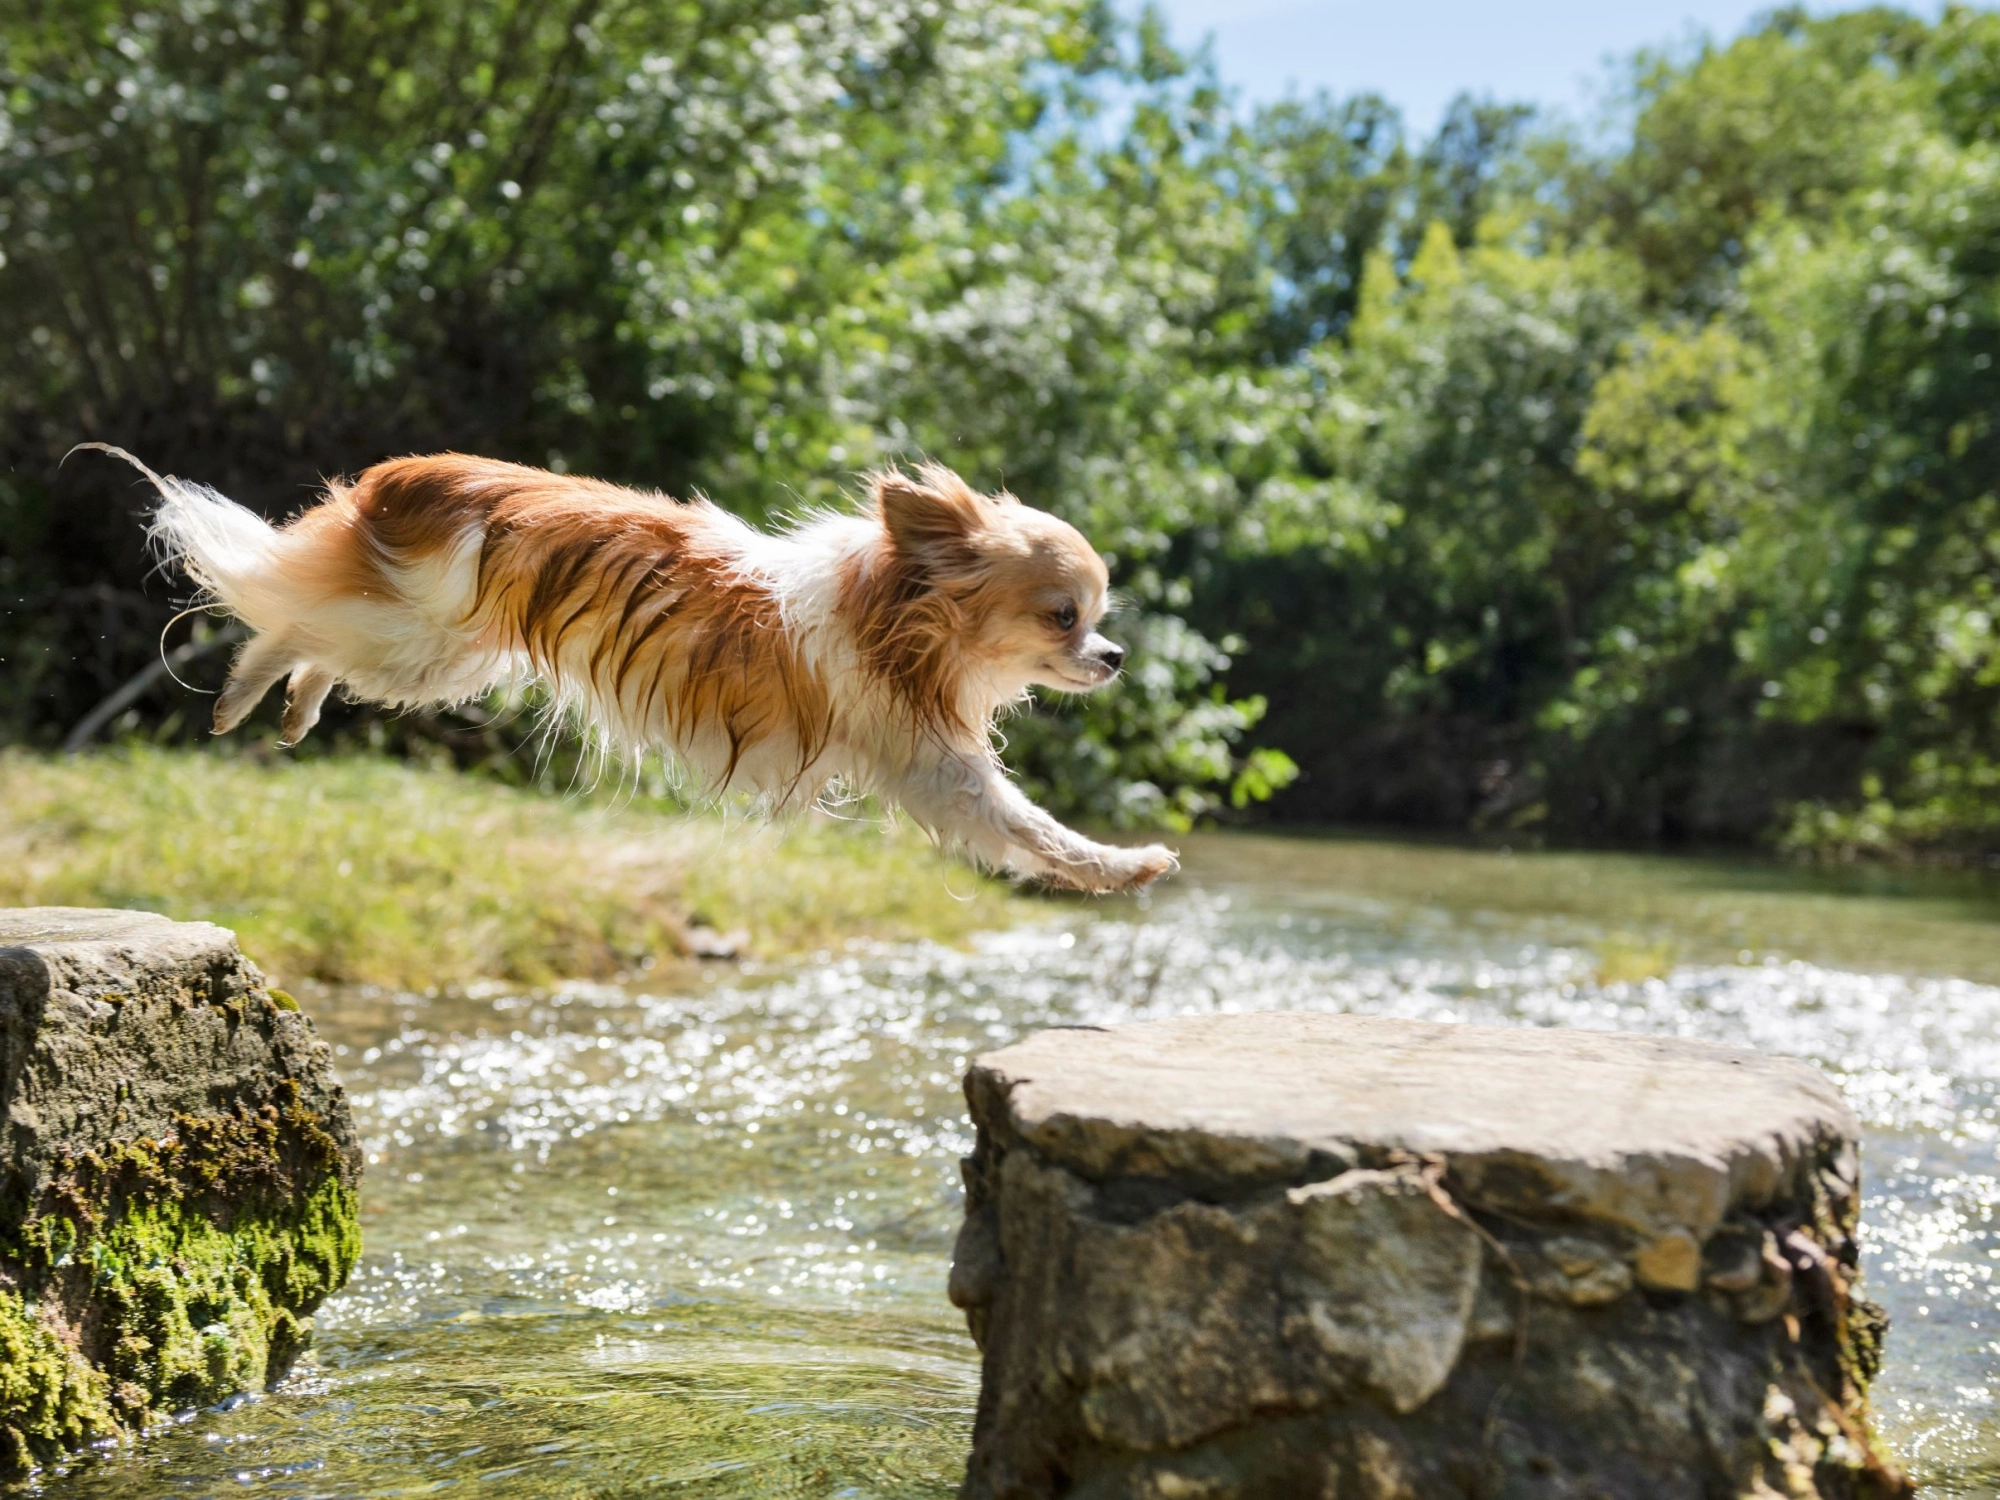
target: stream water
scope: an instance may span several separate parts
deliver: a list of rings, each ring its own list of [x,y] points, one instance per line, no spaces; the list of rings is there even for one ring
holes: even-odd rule
[[[1042,1025],[1223,1009],[1322,1008],[1463,1021],[1598,1027],[1712,1038],[1809,1058],[1836,1077],[1865,1124],[1865,1287],[1893,1316],[1877,1420],[1931,1497],[2000,1497],[2000,890],[1991,879],[1829,878],[1750,864],[1603,855],[1513,854],[1365,841],[1217,835],[1189,840],[1185,874],[1148,904],[1051,905],[1049,923],[956,950],[922,947],[849,952],[790,970],[681,973],[671,982],[446,997],[325,990],[306,1005],[337,1049],[369,1151],[363,1265],[320,1316],[318,1352],[282,1389],[190,1415],[139,1443],[85,1455],[36,1486],[53,1500],[180,1495],[580,1497],[950,1497],[960,1476],[977,1386],[975,1353],[943,1290],[959,1211],[957,1160],[971,1145],[958,1084],[969,1057]]]

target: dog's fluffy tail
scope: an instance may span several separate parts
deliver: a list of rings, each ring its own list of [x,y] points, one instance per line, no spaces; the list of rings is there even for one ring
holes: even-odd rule
[[[104,444],[85,444],[124,459],[145,475],[160,496],[148,524],[148,540],[160,562],[181,567],[202,590],[205,600],[221,606],[256,630],[272,628],[283,621],[283,603],[273,586],[282,576],[280,532],[257,514],[204,485],[159,474],[127,451]]]
[[[154,486],[159,499],[148,525],[149,542],[162,563],[181,566],[201,589],[204,602],[219,605],[255,632],[238,654],[228,682],[218,700],[214,718],[216,733],[235,727],[270,687],[296,665],[286,643],[292,610],[285,543],[280,532],[255,513],[206,486],[157,473],[136,456],[114,445],[92,442],[77,446],[107,453],[132,465]],[[302,730],[288,714],[288,730]],[[316,719],[317,701],[308,712]]]
[[[270,629],[283,622],[283,595],[273,586],[281,577],[281,534],[260,516],[207,486],[158,473],[127,450],[102,442],[86,442],[70,451],[99,450],[129,463],[152,484],[160,498],[148,522],[148,541],[161,564],[182,567],[201,589],[206,603],[218,604],[256,630]]]

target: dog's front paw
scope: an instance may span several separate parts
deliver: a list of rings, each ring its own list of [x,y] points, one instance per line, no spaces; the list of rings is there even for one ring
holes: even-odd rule
[[[1180,869],[1176,852],[1161,845],[1151,845],[1125,851],[1114,872],[1117,878],[1116,891],[1131,892],[1145,888],[1156,880]]]

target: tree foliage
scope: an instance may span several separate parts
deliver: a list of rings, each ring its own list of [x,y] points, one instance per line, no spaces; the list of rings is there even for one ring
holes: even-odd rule
[[[147,575],[125,478],[60,455],[80,438],[110,439],[280,514],[317,478],[403,451],[453,446],[690,492],[763,519],[841,498],[869,464],[927,453],[1075,519],[1112,560],[1136,664],[1121,690],[1081,704],[1039,703],[1008,727],[1009,756],[1052,805],[1120,823],[1178,822],[1271,797],[1277,814],[1516,829],[1578,839],[1783,839],[1802,849],[1995,851],[2000,760],[2000,375],[2000,17],[1776,13],[1733,43],[1633,61],[1630,137],[1605,150],[1518,106],[1463,98],[1424,142],[1379,98],[1307,98],[1246,112],[1148,16],[1129,24],[1089,0],[505,0],[14,0],[0,32],[0,734],[52,740],[151,657],[174,585]],[[516,765],[517,733],[473,714],[385,726],[350,712],[344,730]],[[126,732],[180,733],[176,693],[138,699]]]

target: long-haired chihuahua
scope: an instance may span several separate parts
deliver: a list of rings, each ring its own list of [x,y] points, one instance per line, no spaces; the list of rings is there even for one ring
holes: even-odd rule
[[[1032,804],[1007,776],[992,744],[996,717],[1035,686],[1086,693],[1117,677],[1125,652],[1097,631],[1109,603],[1106,566],[1076,529],[1005,494],[981,495],[941,465],[873,474],[858,513],[816,515],[772,536],[701,499],[680,501],[599,481],[451,453],[378,463],[280,528],[202,485],[157,475],[122,450],[91,443],[134,463],[160,492],[151,532],[160,551],[251,630],[214,709],[215,732],[231,731],[280,678],[289,681],[282,740],[294,744],[311,729],[330,690],[400,708],[466,702],[501,684],[539,678],[560,705],[623,752],[669,751],[710,792],[745,789],[778,808],[811,804],[836,785],[899,805],[935,836],[994,868],[1093,893],[1137,889],[1178,867],[1167,847],[1107,847],[1078,835]]]

